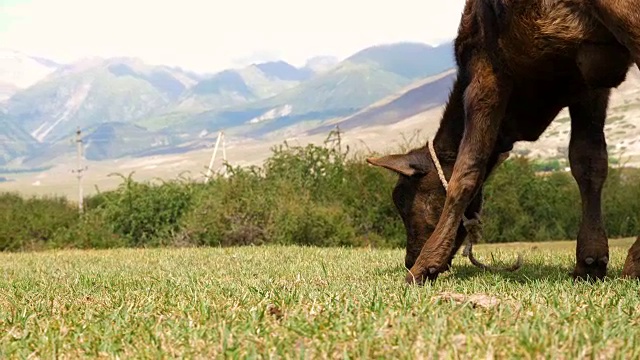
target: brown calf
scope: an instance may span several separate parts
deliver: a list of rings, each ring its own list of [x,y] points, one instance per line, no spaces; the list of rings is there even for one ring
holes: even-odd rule
[[[451,260],[465,239],[466,231],[461,222],[463,214],[470,218],[481,209],[483,183],[498,163],[501,155],[511,150],[516,141],[536,141],[561,110],[568,106],[571,118],[571,136],[569,144],[569,157],[572,173],[579,187],[582,201],[582,219],[577,237],[576,260],[573,278],[601,278],[606,275],[609,258],[608,240],[601,217],[601,191],[609,169],[604,127],[610,90],[623,82],[630,67],[635,63],[640,67],[640,0],[468,0],[463,11],[455,44],[455,55],[458,68],[457,76],[437,132],[433,140],[434,150],[445,177],[449,181],[448,190],[444,189],[435,169],[436,163],[426,146],[401,154],[366,160],[371,164],[387,168],[399,173],[399,180],[393,191],[393,200],[403,220],[407,234],[407,247],[405,264],[410,270],[406,281],[422,283],[426,278],[434,279],[449,267]]]

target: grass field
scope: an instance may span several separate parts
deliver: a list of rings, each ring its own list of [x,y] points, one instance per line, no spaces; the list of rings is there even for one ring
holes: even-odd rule
[[[159,358],[265,357],[290,358],[567,358],[638,358],[640,354],[640,313],[639,282],[618,278],[632,239],[611,240],[610,279],[595,284],[573,283],[568,274],[572,270],[575,242],[492,245],[477,246],[476,256],[490,263],[511,262],[518,251],[525,255],[525,266],[517,273],[484,273],[472,267],[465,258],[457,257],[453,269],[434,284],[418,287],[404,285],[403,250],[329,249],[294,247],[268,247],[86,251],[56,251],[36,253],[0,254],[0,358],[76,358],[80,357]]]

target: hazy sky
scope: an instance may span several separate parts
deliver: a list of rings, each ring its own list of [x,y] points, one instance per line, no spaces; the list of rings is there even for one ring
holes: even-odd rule
[[[282,59],[301,66],[309,57],[317,55],[331,55],[343,58],[365,47],[377,44],[401,41],[416,41],[435,44],[454,37],[465,0],[181,0],[0,0],[0,48],[11,49],[64,62],[71,62],[84,57],[99,56],[103,57],[126,56],[138,57],[151,64],[175,65],[197,71],[213,71],[257,61]]]

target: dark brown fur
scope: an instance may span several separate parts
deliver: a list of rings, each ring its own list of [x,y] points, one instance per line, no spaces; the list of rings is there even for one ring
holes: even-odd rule
[[[607,153],[603,127],[611,88],[623,82],[630,67],[635,63],[640,66],[640,0],[468,0],[461,18],[455,49],[458,73],[438,130],[433,141],[435,149],[449,183],[449,189],[445,193],[426,146],[401,154],[367,160],[372,164],[396,171],[400,176],[392,196],[407,230],[407,249],[405,264],[410,270],[406,281],[433,279],[448,268],[465,237],[465,231],[461,224],[463,212],[470,218],[481,209],[483,183],[498,163],[500,154],[510,151],[517,141],[535,141],[563,108],[568,107],[571,115],[571,137],[569,145],[571,171],[579,187],[582,200],[582,220],[577,238],[575,278],[600,278],[605,277],[609,258],[608,239],[603,225],[601,211],[601,190],[607,175]]]
[[[637,278],[640,279],[640,237],[639,235],[635,242],[629,250],[623,269],[622,274],[623,277]]]

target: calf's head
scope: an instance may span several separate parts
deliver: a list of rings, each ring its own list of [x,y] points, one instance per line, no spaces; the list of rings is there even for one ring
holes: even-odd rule
[[[445,202],[446,192],[440,180],[433,161],[430,156],[428,148],[425,146],[420,148],[412,150],[405,154],[398,154],[388,155],[377,158],[367,158],[367,163],[394,171],[398,174],[398,180],[392,192],[392,198],[395,206],[404,224],[407,240],[406,246],[405,267],[411,268],[419,255],[424,244],[434,231],[442,211]]]
[[[405,228],[407,241],[406,246],[405,266],[409,269],[413,266],[421,251],[424,244],[434,231],[442,213],[446,198],[446,191],[437,171],[436,166],[427,146],[411,150],[405,154],[396,154],[388,155],[377,158],[367,158],[367,163],[394,171],[398,174],[398,179],[392,193],[393,202],[401,217]],[[509,157],[509,151],[497,155],[497,161],[492,168],[497,167]],[[447,164],[441,163],[445,174],[450,173],[453,166],[453,160]],[[466,231],[458,232],[459,237],[466,236]],[[461,244],[462,237],[455,241]]]

